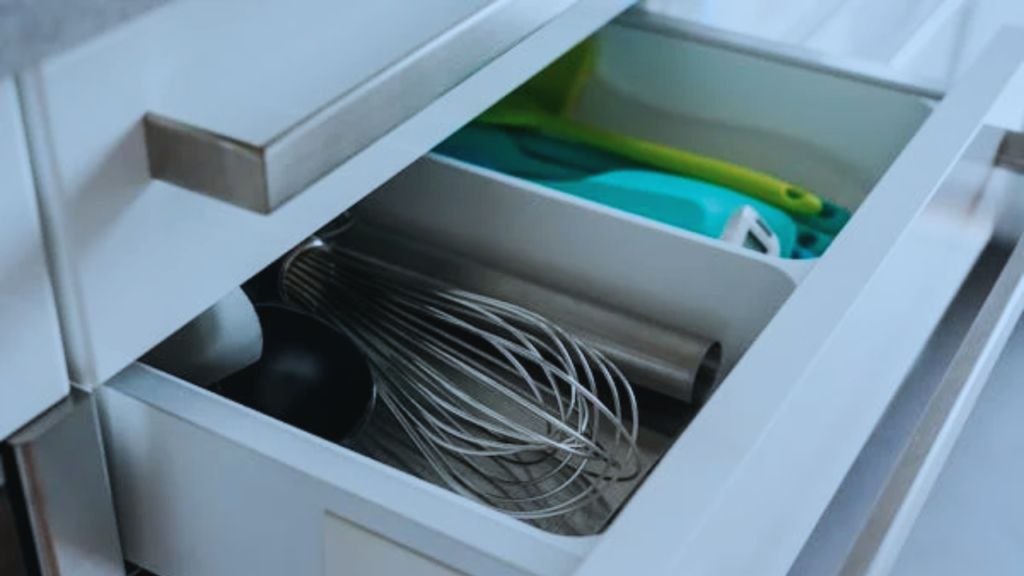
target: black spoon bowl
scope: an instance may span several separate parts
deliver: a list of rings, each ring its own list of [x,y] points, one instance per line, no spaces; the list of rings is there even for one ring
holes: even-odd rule
[[[282,304],[260,304],[256,306],[264,338],[262,357],[257,362],[221,381],[217,388],[220,394],[241,404],[329,441],[340,442],[355,435],[369,419],[376,397],[376,391],[369,365],[357,346],[345,335],[318,317]]]

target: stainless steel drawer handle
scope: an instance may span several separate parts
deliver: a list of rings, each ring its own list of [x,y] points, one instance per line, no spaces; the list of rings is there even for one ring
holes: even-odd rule
[[[865,527],[860,533],[839,574],[843,576],[857,574],[880,576],[888,573],[899,552],[973,407],[997,363],[1024,310],[1024,236],[1018,241],[951,361],[900,457],[892,474],[876,502]],[[1008,133],[1003,139],[996,162],[998,166],[1020,172],[1024,166],[1024,133]]]
[[[342,95],[265,142],[245,142],[156,114],[146,114],[144,125],[150,176],[261,213],[270,213],[329,172],[408,119],[564,11],[577,0],[497,0],[353,90]]]

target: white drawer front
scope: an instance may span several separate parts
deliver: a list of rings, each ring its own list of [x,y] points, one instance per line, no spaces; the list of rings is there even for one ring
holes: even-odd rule
[[[397,471],[253,413],[242,413],[230,402],[142,366],[132,366],[116,379],[117,384],[100,390],[109,460],[125,558],[161,574],[203,576],[235,572],[266,576],[281,574],[317,576],[331,573],[323,560],[372,539],[373,547],[360,548],[362,566],[373,568],[363,574],[385,576],[392,555],[428,557],[467,574],[569,574],[590,543],[547,535],[426,483],[414,481]]]
[[[51,176],[42,191],[45,218],[54,231],[56,263],[69,286],[61,290],[61,305],[67,311],[72,377],[83,384],[96,384],[111,376],[301,239],[349,206],[562,52],[627,7],[628,0],[569,0],[533,6],[533,0],[484,0],[429,3],[392,0],[364,5],[319,2],[296,7],[289,3],[172,3],[70,52],[48,60],[24,75],[28,130],[43,152],[37,160]],[[282,164],[302,170],[298,183],[316,182],[266,217],[150,177],[144,116],[154,114],[218,138],[222,148],[265,150],[267,178],[289,179],[278,172]],[[449,91],[425,81],[411,86],[432,85],[426,101],[407,102],[398,115],[354,135],[321,132],[309,122],[349,101],[365,104],[361,90],[378,85],[399,72],[416,76],[418,63],[451,40],[473,39],[477,24],[522,31],[522,43],[509,36],[482,69],[473,68],[473,51],[465,46],[459,53],[463,59]],[[353,153],[310,168],[311,153],[331,146],[309,146],[310,139],[336,138],[339,147],[351,145],[347,137],[359,138]],[[374,94],[380,109],[360,112],[360,119],[387,115],[398,105],[393,90]],[[215,164],[218,159],[198,158],[192,164]]]
[[[1000,140],[981,130],[984,119],[1024,56],[1024,37],[1005,35],[963,86],[931,110],[917,95],[820,71],[811,71],[761,55],[701,44],[661,26],[660,32],[613,25],[603,33],[595,87],[586,89],[576,114],[606,127],[722,155],[805,182],[859,209],[825,256],[815,263],[782,262],[461,163],[429,157],[411,167],[355,208],[356,217],[428,245],[602,302],[673,328],[691,328],[722,341],[728,377],[605,531],[598,536],[568,537],[547,533],[144,366],[132,366],[103,390],[112,471],[127,558],[172,576],[213,576],[229,570],[269,576],[285,569],[300,576],[323,575],[323,557],[370,537],[380,556],[367,570],[385,569],[389,550],[469,574],[785,574],[995,229],[995,200],[983,188]],[[173,503],[156,515],[142,502]],[[347,531],[324,519],[337,517],[357,528]]]
[[[47,269],[34,185],[14,80],[0,78],[0,167],[0,257],[0,439],[4,438],[67,394],[69,387],[58,325],[55,300]]]

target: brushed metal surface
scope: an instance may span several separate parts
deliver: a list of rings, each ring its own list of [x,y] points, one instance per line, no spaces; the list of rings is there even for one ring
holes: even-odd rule
[[[950,307],[943,325],[933,338],[935,349],[920,357],[917,368],[886,412],[788,576],[827,574],[845,575],[886,573],[892,561],[894,543],[902,539],[907,517],[928,490],[926,478],[934,472],[934,458],[943,451],[943,436],[950,436],[965,399],[977,394],[1007,338],[1007,326],[1013,327],[1020,314],[1020,280],[1024,266],[1022,241],[1019,237],[1012,257],[1006,255],[1011,247],[995,242],[962,290],[959,304]],[[969,164],[1019,169],[1023,135],[988,127],[980,132],[965,156]],[[974,179],[985,179],[987,171],[971,170]],[[951,172],[955,175],[964,168],[958,165]]]
[[[576,0],[498,0],[352,90],[265,142],[244,142],[152,113],[145,117],[145,136],[151,176],[259,213],[270,213],[310,185],[482,68],[568,8]]]

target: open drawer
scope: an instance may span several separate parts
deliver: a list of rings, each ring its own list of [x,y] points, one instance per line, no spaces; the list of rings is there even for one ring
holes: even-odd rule
[[[631,0],[446,0],[430,3],[390,0],[371,3],[308,2],[299,7],[287,2],[171,3],[23,73],[19,80],[28,133],[40,174],[39,190],[53,258],[72,379],[85,386],[102,383],[296,243],[429,150],[434,144],[624,9]]]
[[[326,442],[144,365],[131,365],[100,390],[115,498],[126,557],[164,576],[365,574],[419,573],[430,574],[785,574],[996,228],[1001,199],[984,186],[1003,138],[1000,129],[983,129],[987,114],[1024,58],[1024,36],[1002,35],[962,84],[937,103],[912,92],[725,46],[710,46],[673,32],[671,24],[633,27],[626,23],[603,30],[597,89],[584,95],[579,113],[594,122],[766,168],[858,209],[824,257],[814,262],[787,263],[559,194],[503,175],[428,155],[354,207],[357,219],[408,237],[420,245],[444,250],[676,328],[696,331],[722,342],[724,380],[605,529],[592,536],[556,536],[337,445]],[[301,236],[290,231],[265,251],[280,257],[284,242]],[[334,182],[328,177],[315,185],[327,196]]]

